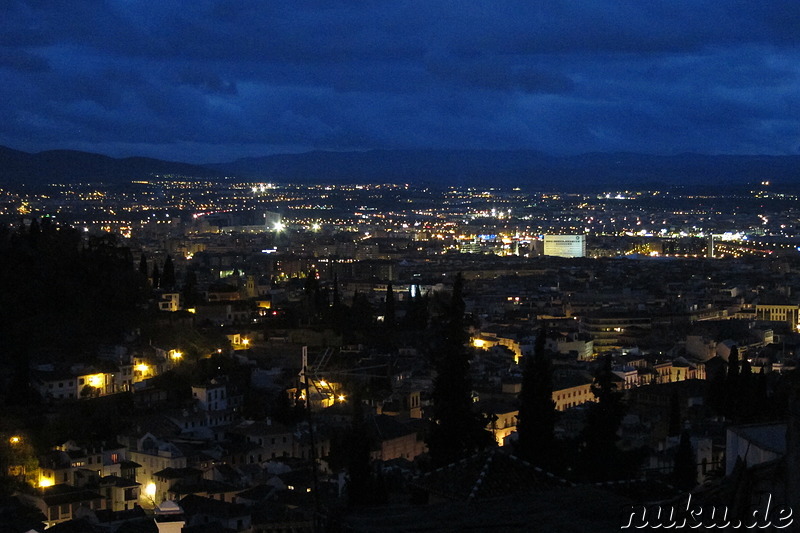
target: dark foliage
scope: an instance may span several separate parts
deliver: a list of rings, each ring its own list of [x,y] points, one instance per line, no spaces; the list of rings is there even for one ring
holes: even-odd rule
[[[673,482],[678,489],[685,490],[689,490],[695,487],[697,483],[697,466],[695,462],[695,457],[688,431],[683,431],[681,435],[679,444],[676,453],[673,474]]]
[[[393,330],[396,322],[395,299],[392,283],[390,281],[387,286],[387,291],[385,301],[384,326],[389,330]]]
[[[354,507],[362,506],[372,503],[372,492],[374,483],[370,463],[370,438],[366,426],[362,404],[358,398],[352,402],[353,408],[352,423],[346,439],[348,452],[347,462],[348,480],[347,486],[348,504]]]
[[[464,326],[463,280],[459,273],[456,279],[450,301],[442,315],[438,317],[434,329],[432,357],[436,370],[432,395],[433,401],[433,415],[427,442],[432,461],[435,466],[447,465],[489,445],[493,440],[491,434],[485,430],[486,420],[472,410],[469,355],[465,347],[467,337]]]
[[[167,290],[173,290],[176,285],[175,271],[173,262],[171,256],[167,254],[164,264],[161,279],[161,288]]]
[[[577,464],[579,477],[593,481],[606,481],[625,477],[625,461],[622,452],[617,446],[618,437],[617,433],[626,410],[622,393],[617,388],[612,369],[611,354],[605,356],[592,384],[591,390],[597,400],[588,406],[586,424],[581,439],[581,446]]]
[[[539,466],[548,466],[552,461],[554,442],[554,429],[556,417],[555,403],[552,399],[553,386],[552,379],[552,360],[545,350],[546,329],[542,327],[537,337],[533,356],[523,359],[524,368],[520,397],[518,431],[519,440],[517,449],[520,456]]]
[[[0,307],[0,336],[4,344],[1,356],[26,366],[29,357],[45,356],[52,360],[72,360],[103,342],[115,341],[128,329],[137,324],[145,297],[144,281],[136,270],[129,250],[119,245],[114,234],[82,240],[81,234],[72,228],[55,226],[46,218],[41,222],[13,229],[0,228],[0,289],[4,303]]]

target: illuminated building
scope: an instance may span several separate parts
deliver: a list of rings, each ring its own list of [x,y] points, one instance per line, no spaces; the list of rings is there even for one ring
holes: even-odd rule
[[[586,256],[586,246],[585,235],[544,235],[544,255],[549,256],[563,257],[570,258]]]

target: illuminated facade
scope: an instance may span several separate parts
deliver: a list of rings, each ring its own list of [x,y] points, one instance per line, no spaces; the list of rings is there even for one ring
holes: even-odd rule
[[[547,256],[565,257],[567,258],[582,257],[586,257],[586,246],[585,235],[544,235],[544,250],[543,254]]]

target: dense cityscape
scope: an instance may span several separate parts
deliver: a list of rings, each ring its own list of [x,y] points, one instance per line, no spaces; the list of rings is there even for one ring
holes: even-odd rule
[[[738,520],[768,491],[787,509],[797,495],[779,477],[791,477],[794,435],[790,409],[800,335],[800,219],[796,196],[764,182],[711,196],[679,188],[582,194],[526,191],[519,188],[437,188],[407,184],[297,185],[156,175],[120,184],[57,184],[2,189],[2,260],[4,349],[2,441],[4,520],[22,527],[75,525],[81,531],[163,531],[167,524],[185,524],[184,531],[372,531],[427,528],[525,529],[531,521],[554,525],[567,508],[578,509],[574,527],[610,530],[652,518],[635,506],[657,503],[672,505],[727,506]]]
[[[294,1],[222,0],[142,2],[4,0],[0,8],[0,533],[175,533],[604,532],[651,529],[800,531],[800,286],[800,2],[646,1]]]

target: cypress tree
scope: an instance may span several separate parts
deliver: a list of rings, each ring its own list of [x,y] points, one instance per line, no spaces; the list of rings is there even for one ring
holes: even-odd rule
[[[726,391],[726,367],[721,365],[712,369],[711,365],[707,365],[708,397],[709,404],[717,413],[721,415],[725,413]]]
[[[743,358],[741,364],[741,369],[739,379],[739,410],[741,418],[746,421],[750,421],[756,417],[758,403],[755,378],[752,372],[752,367],[747,359]]]
[[[370,441],[365,422],[363,408],[359,397],[355,397],[353,401],[353,418],[348,437],[348,478],[347,486],[348,504],[352,507],[357,507],[369,504],[372,499],[372,490],[373,482],[370,464]]]
[[[521,391],[519,397],[520,402],[517,431],[519,439],[517,449],[520,456],[539,466],[548,466],[552,458],[554,441],[554,429],[556,416],[555,403],[552,399],[553,388],[552,379],[552,360],[545,350],[546,330],[543,326],[537,336],[533,355],[523,359],[524,366]]]
[[[727,373],[725,381],[724,414],[728,419],[740,419],[741,413],[740,368],[738,349],[735,345],[731,348],[728,360]]]
[[[160,280],[160,275],[158,267],[156,263],[155,262],[153,266],[152,277],[152,285],[154,289],[159,288],[160,288],[161,285]]]
[[[414,330],[424,330],[427,326],[428,318],[427,299],[422,296],[419,285],[415,283],[409,291],[405,316],[403,320],[403,325],[405,329]]]
[[[730,383],[734,382],[740,374],[740,362],[739,358],[738,347],[734,345],[731,349],[728,361],[728,369],[727,378]]]
[[[200,298],[197,289],[197,276],[195,270],[189,270],[186,275],[182,292],[184,307],[189,308],[195,307],[199,302]]]
[[[465,346],[467,339],[464,323],[463,279],[460,272],[455,281],[450,301],[437,329],[434,350],[434,365],[436,369],[432,395],[433,403],[433,415],[427,442],[432,461],[437,466],[447,465],[489,445],[493,440],[492,434],[485,430],[485,419],[472,411],[472,390],[469,372],[469,356]]]
[[[680,441],[676,453],[673,474],[673,481],[676,487],[683,490],[689,490],[695,487],[697,483],[697,470],[694,453],[688,431],[684,430],[681,435]]]
[[[339,290],[338,274],[334,274],[333,288],[332,303],[334,310],[337,310],[341,304],[341,300]]]
[[[621,454],[616,444],[618,439],[617,433],[625,412],[622,393],[618,391],[613,372],[611,355],[607,354],[604,358],[601,366],[595,376],[591,390],[597,401],[588,407],[586,423],[582,436],[582,447],[580,455],[579,471],[582,475],[592,481],[607,481],[619,475],[621,468]]]
[[[40,237],[41,233],[40,226],[38,220],[34,217],[32,219],[28,229],[28,241],[30,245],[34,249],[38,247]]]
[[[385,308],[384,323],[387,328],[391,329],[394,327],[396,319],[395,314],[395,300],[392,283],[390,281],[387,286],[387,292],[385,300]]]
[[[170,255],[167,255],[163,268],[161,279],[161,287],[167,290],[171,290],[174,289],[176,283],[175,276],[175,272],[173,262]]]
[[[142,276],[143,278],[147,279],[149,278],[148,273],[147,259],[144,253],[142,253],[140,258],[139,267],[139,272]]]

